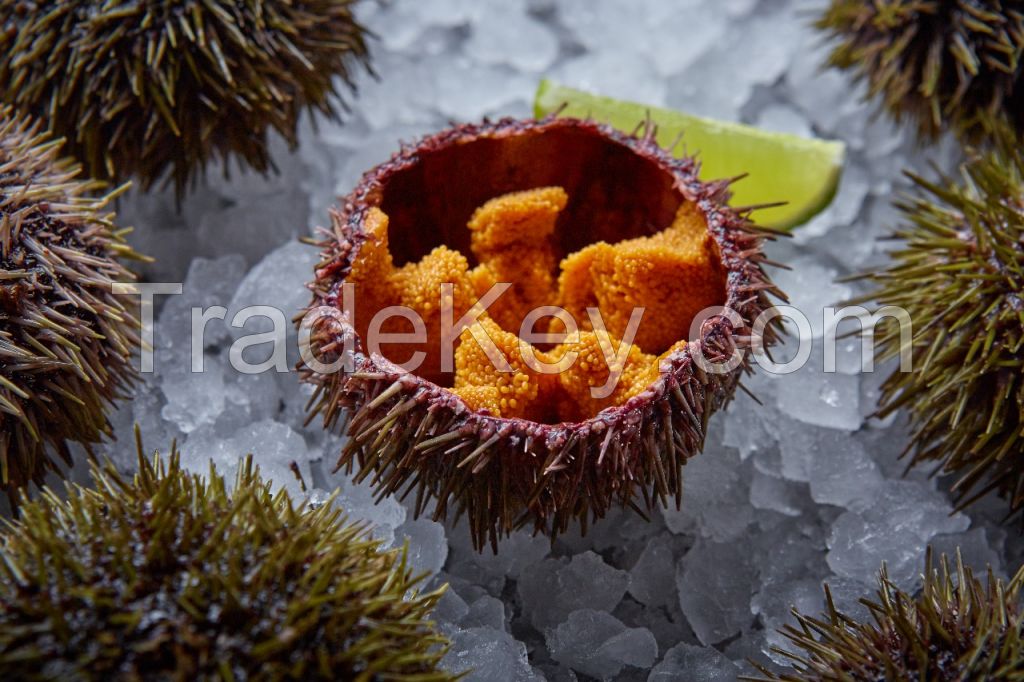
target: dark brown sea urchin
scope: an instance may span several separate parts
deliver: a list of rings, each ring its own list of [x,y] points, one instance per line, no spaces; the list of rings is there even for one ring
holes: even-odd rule
[[[9,492],[30,482],[41,483],[47,471],[57,469],[53,454],[70,463],[68,440],[88,445],[99,442],[110,429],[105,413],[109,403],[122,395],[136,374],[130,359],[139,346],[139,323],[126,298],[113,294],[113,282],[134,282],[134,277],[119,260],[137,258],[113,224],[113,214],[103,212],[111,197],[93,198],[103,184],[78,178],[78,167],[60,156],[60,141],[38,133],[39,125],[14,116],[9,107],[0,106],[0,459],[1,487]]]
[[[346,322],[325,317],[312,331],[310,348],[322,363],[339,358],[347,342],[354,348],[354,371],[322,374],[304,366],[304,377],[315,383],[314,409],[329,427],[346,427],[349,437],[338,466],[358,469],[358,478],[373,480],[379,495],[415,493],[417,514],[435,499],[434,518],[467,516],[474,542],[479,548],[524,525],[554,537],[575,519],[585,526],[615,504],[649,508],[682,495],[682,465],[701,449],[709,415],[729,400],[748,361],[729,374],[708,374],[693,362],[693,344],[670,349],[664,360],[667,371],[623,403],[573,421],[503,418],[486,409],[473,409],[451,389],[452,375],[403,373],[385,357],[367,352],[362,333]],[[703,322],[698,342],[707,360],[720,361],[749,346],[751,322],[771,306],[767,293],[775,289],[761,269],[763,233],[727,204],[729,181],[705,183],[698,178],[698,165],[693,158],[676,159],[656,144],[650,127],[631,137],[590,121],[551,118],[540,121],[506,120],[459,126],[404,148],[390,160],[367,173],[333,218],[313,287],[313,307],[342,308],[342,287],[365,252],[378,253],[380,216],[385,216],[395,263],[411,263],[427,254],[470,253],[473,246],[467,224],[479,208],[494,198],[539,187],[561,187],[568,196],[550,237],[559,258],[602,240],[612,244],[653,234],[673,221],[684,205],[695,207],[715,258],[707,266],[723,272],[721,301],[743,319],[738,329],[720,315]],[[769,326],[765,341],[772,344],[776,331]]]
[[[209,160],[236,158],[263,173],[273,166],[268,149],[268,130],[274,130],[294,146],[300,114],[311,109],[332,117],[336,114],[334,77],[352,85],[352,68],[368,60],[363,28],[354,20],[350,0],[25,0],[0,3],[0,99],[45,120],[52,130],[68,139],[68,152],[82,161],[89,175],[102,179],[139,178],[146,187],[170,173],[179,195]]]
[[[1024,8],[1018,0],[834,0],[816,25],[836,40],[829,64],[851,71],[867,81],[871,96],[880,96],[886,109],[898,120],[910,120],[923,138],[932,138],[950,129],[977,140],[984,132],[981,119],[987,116],[1004,116],[1020,131],[1024,131],[1024,85],[1021,80],[1024,54]]]
[[[110,466],[93,465],[91,489],[73,485],[65,501],[49,490],[23,506],[20,521],[6,524],[0,547],[0,676],[4,679],[52,679],[353,680],[413,680],[449,682],[457,677],[437,668],[447,641],[435,632],[428,616],[444,589],[422,594],[406,564],[404,551],[382,551],[363,526],[346,524],[332,503],[313,508],[291,500],[284,490],[273,494],[249,456],[241,463],[233,487],[212,469],[205,480],[182,469],[177,452],[147,460],[139,446],[139,470],[132,481],[124,479]]]
[[[822,618],[794,612],[798,625],[783,627],[782,632],[800,652],[775,651],[792,660],[792,669],[777,675],[761,668],[766,677],[744,679],[777,682],[874,682],[882,680],[926,680],[930,682],[966,682],[976,680],[1024,681],[1024,614],[1020,600],[1024,567],[1007,584],[988,573],[986,585],[976,578],[957,555],[954,573],[944,555],[937,570],[928,551],[923,587],[917,595],[906,594],[890,581],[883,566],[875,600],[862,600],[871,613],[871,619],[860,622],[838,611],[826,586],[828,609]]]

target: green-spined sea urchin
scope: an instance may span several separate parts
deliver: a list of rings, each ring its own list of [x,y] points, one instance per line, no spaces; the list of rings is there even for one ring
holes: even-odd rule
[[[78,167],[59,155],[61,142],[38,132],[39,126],[13,114],[9,107],[0,106],[0,475],[0,487],[9,491],[30,482],[41,483],[47,471],[58,468],[52,453],[70,462],[67,441],[94,444],[110,431],[105,408],[123,393],[136,376],[131,357],[138,348],[140,325],[127,299],[113,293],[112,283],[135,281],[120,260],[137,258],[113,223],[113,214],[103,212],[111,197],[92,198],[103,184],[78,178]]]
[[[284,490],[273,494],[248,456],[240,466],[233,488],[212,468],[206,480],[183,470],[177,452],[147,460],[139,446],[139,472],[129,482],[109,466],[93,465],[93,488],[72,486],[66,501],[47,488],[38,499],[23,504],[20,520],[8,524],[0,542],[0,674],[6,679],[273,679],[416,680],[444,682],[456,677],[437,668],[447,642],[433,630],[428,617],[442,590],[421,594],[400,550],[382,551],[361,526],[345,524],[332,503],[313,508],[293,502]]]
[[[701,450],[709,416],[729,400],[750,359],[724,374],[707,372],[693,360],[698,347],[709,361],[719,363],[750,344],[752,322],[771,305],[767,294],[775,289],[761,268],[763,233],[727,204],[729,181],[703,183],[693,158],[675,158],[656,144],[652,127],[633,137],[589,121],[550,117],[542,121],[505,120],[456,127],[408,146],[369,173],[333,215],[313,289],[313,309],[342,310],[345,283],[355,285],[355,322],[324,315],[312,329],[309,348],[320,363],[332,364],[351,346],[354,363],[345,371],[322,371],[307,365],[302,372],[318,388],[313,405],[328,427],[346,427],[350,437],[338,464],[375,483],[379,494],[416,494],[418,514],[434,499],[434,518],[466,516],[478,548],[525,524],[554,537],[576,520],[585,526],[614,505],[650,508],[682,496],[682,465]],[[520,342],[506,329],[495,330],[496,342],[519,369],[504,375],[474,368],[463,387],[461,370],[445,374],[435,366],[408,374],[394,364],[409,358],[408,348],[392,361],[366,343],[370,315],[397,302],[434,317],[439,283],[455,279],[454,300],[473,299],[472,287],[519,274],[504,313],[535,304],[535,290],[553,287],[559,257],[565,277],[578,270],[585,284],[559,285],[559,293],[580,292],[582,307],[593,296],[612,328],[616,314],[635,305],[651,305],[652,344],[669,328],[690,342],[647,348],[641,366],[654,370],[620,398],[566,412],[559,408],[571,399],[563,386],[533,374],[510,354]],[[696,339],[689,338],[690,318],[674,321],[663,315],[665,288],[645,289],[644,284],[679,285],[662,268],[677,272],[710,302],[736,311],[735,325],[720,314],[705,320]],[[609,371],[581,361],[584,371],[569,389],[599,385]],[[644,303],[618,295],[602,300],[602,293],[618,291],[633,276]],[[694,315],[683,292],[671,295],[676,316]],[[593,359],[602,336],[591,332],[578,350]],[[464,255],[472,252],[481,264],[470,272]],[[439,340],[428,335],[429,364]],[[765,337],[770,346],[776,331],[769,325]],[[423,296],[436,302],[432,307],[421,306]]]
[[[868,297],[882,305],[903,307],[913,323],[912,372],[895,371],[883,384],[879,410],[883,416],[907,407],[914,425],[912,463],[940,462],[943,472],[961,476],[955,485],[963,505],[994,489],[1009,499],[1012,511],[1024,509],[1024,261],[1024,154],[1009,127],[1002,124],[991,126],[992,151],[971,153],[959,180],[944,178],[935,184],[912,174],[919,191],[897,203],[906,224],[895,234],[906,243],[892,254],[889,268],[867,276],[877,287]],[[882,323],[878,349],[881,357],[896,357],[903,347],[900,325],[890,317]]]
[[[1015,0],[833,0],[829,8],[816,24],[837,40],[829,64],[852,71],[867,81],[871,94],[880,96],[887,110],[899,120],[910,120],[923,138],[931,138],[950,128],[976,139],[981,131],[980,116],[1006,116],[1019,131],[1024,131],[1024,86],[1022,70],[1024,54],[1024,8]]]
[[[102,179],[139,178],[146,187],[170,172],[179,194],[209,159],[236,157],[262,173],[271,168],[267,132],[273,128],[294,146],[299,117],[307,108],[333,117],[336,113],[334,77],[352,84],[352,67],[368,60],[363,30],[352,15],[352,0],[80,0],[32,0],[0,3],[0,99],[45,120],[54,132],[68,139],[68,151],[82,161],[89,175]]]
[[[937,682],[957,682],[971,680],[1024,680],[1024,616],[1020,599],[1024,567],[1007,583],[994,578],[990,570],[984,586],[957,555],[954,575],[944,555],[937,570],[928,551],[923,587],[916,597],[901,591],[889,580],[883,566],[876,599],[864,602],[871,614],[871,621],[861,623],[837,610],[826,585],[827,612],[820,618],[793,612],[799,623],[785,626],[781,631],[800,652],[776,651],[793,661],[791,670],[779,675],[762,669],[766,677],[753,679],[787,682],[873,682],[879,680],[925,680]]]

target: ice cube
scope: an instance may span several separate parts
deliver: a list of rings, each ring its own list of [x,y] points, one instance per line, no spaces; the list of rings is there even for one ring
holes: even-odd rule
[[[824,607],[822,586],[818,580],[809,577],[800,580],[774,585],[769,589],[764,589],[756,595],[751,604],[753,614],[760,616],[766,630],[766,639],[767,643],[784,651],[797,652],[798,650],[779,630],[786,625],[797,626],[797,621],[790,611],[795,607],[800,613],[817,617]],[[784,665],[789,661],[783,654],[769,650],[768,655],[779,664]]]
[[[945,533],[955,533],[965,531],[971,522],[963,513],[954,513],[947,497],[931,488],[928,484],[916,481],[886,481],[861,512],[848,511],[837,518],[832,527],[827,558],[830,567],[837,575],[870,583],[885,561],[892,581],[906,590],[916,585],[925,548],[934,536]]]
[[[448,552],[448,548],[443,525],[427,519],[408,519],[395,530],[395,539],[396,545],[401,546],[404,542],[408,542],[408,558],[412,568],[417,573],[425,573],[429,575],[435,575],[443,568]]]
[[[612,97],[634,101],[652,106],[663,106],[666,101],[666,86],[664,80],[658,76],[649,60],[633,51],[616,54],[606,51],[588,53],[562,63],[553,69],[552,78],[566,85]]]
[[[508,64],[519,71],[540,72],[549,67],[557,55],[559,42],[548,27],[523,12],[524,8],[513,3],[498,3],[489,7],[488,19],[473,25],[472,34],[465,47],[466,53],[475,61],[491,64]]]
[[[817,503],[859,509],[870,499],[874,490],[882,484],[882,476],[878,467],[860,442],[852,439],[845,432],[828,429],[808,429],[809,438],[801,440],[801,446],[812,448],[814,456],[810,458],[809,475],[811,496]]]
[[[457,632],[452,638],[451,648],[441,663],[444,668],[453,673],[470,672],[462,679],[468,682],[543,682],[530,667],[525,646],[503,630],[486,627],[478,627]]]
[[[710,647],[703,647],[681,642],[668,650],[661,661],[651,669],[647,682],[735,682],[740,669],[723,654]]]
[[[664,538],[656,537],[649,541],[629,573],[628,591],[637,601],[649,607],[655,607],[670,603],[675,600],[675,564],[671,548]]]
[[[716,543],[701,539],[679,562],[676,579],[681,609],[699,639],[706,646],[726,640],[751,625],[753,619],[749,608],[752,588],[757,572],[745,547],[736,542]]]
[[[553,659],[564,664],[581,673],[603,680],[613,679],[627,666],[649,668],[657,658],[657,644],[652,633],[648,630],[639,628],[629,628],[609,613],[592,609],[583,609],[571,612],[567,620],[552,631],[546,639]]]
[[[468,628],[479,627],[487,627],[497,629],[506,629],[504,603],[498,599],[489,595],[481,595],[470,606],[467,613],[461,623],[462,627]]]
[[[524,611],[530,615],[532,624],[541,631],[558,625],[564,621],[572,611],[584,608],[591,608],[607,612],[613,610],[626,592],[629,576],[625,571],[610,567],[598,554],[588,551],[567,560],[547,559],[525,568],[518,583],[518,592],[523,604]]]
[[[674,506],[662,509],[662,514],[669,529],[677,533],[685,533],[694,528],[703,535],[720,541],[737,538],[752,520],[753,512],[749,503],[749,482],[751,474],[749,463],[741,463],[738,452],[730,448],[717,447],[710,443],[705,452],[689,461],[683,471],[684,483],[682,510],[676,510]]]
[[[959,533],[936,535],[931,541],[936,570],[939,566],[940,557],[946,554],[951,570],[955,571],[957,551],[959,548],[965,567],[971,568],[975,575],[984,583],[987,571],[990,567],[996,576],[1006,577],[1003,567],[1001,548],[998,543],[992,543],[989,539],[991,535],[999,535],[1003,532],[999,529],[990,530],[982,527],[978,527]]]
[[[750,490],[750,500],[755,508],[775,511],[788,516],[799,516],[802,512],[806,502],[807,493],[806,487],[792,481],[755,470]]]
[[[855,432],[861,425],[862,419],[859,403],[859,377],[837,373],[827,373],[815,362],[808,362],[805,366],[793,373],[780,377],[778,388],[778,408],[784,413],[804,423]]]

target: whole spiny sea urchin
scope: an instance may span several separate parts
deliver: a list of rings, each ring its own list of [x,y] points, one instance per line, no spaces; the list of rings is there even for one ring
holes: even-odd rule
[[[792,661],[791,669],[779,675],[762,668],[765,678],[746,678],[787,682],[874,682],[880,680],[926,680],[936,682],[962,682],[970,680],[1024,680],[1024,622],[1020,598],[1024,567],[1007,584],[988,573],[987,585],[978,580],[957,554],[954,574],[944,555],[937,570],[928,551],[923,587],[916,597],[900,590],[889,579],[883,566],[880,576],[880,587],[874,600],[862,600],[871,613],[871,621],[860,622],[838,611],[826,586],[827,611],[822,618],[794,612],[798,625],[787,625],[780,631],[795,647],[794,651],[775,650]]]
[[[25,0],[0,3],[0,99],[45,120],[52,130],[68,139],[68,151],[82,161],[89,175],[102,179],[139,178],[146,187],[169,172],[179,194],[211,158],[235,158],[263,173],[273,166],[268,149],[268,130],[274,130],[294,146],[299,117],[307,108],[334,117],[337,112],[335,77],[352,85],[352,69],[368,59],[363,29],[353,18],[351,0]]]
[[[868,297],[882,305],[904,308],[912,323],[912,341],[905,342],[899,320],[887,318],[880,329],[879,354],[890,359],[909,351],[913,371],[895,371],[883,385],[879,412],[885,416],[901,408],[909,409],[914,427],[913,442],[909,449],[914,464],[933,462],[940,464],[944,473],[959,475],[955,487],[964,505],[994,489],[1007,498],[1013,511],[1024,509],[1024,256],[1024,153],[1006,124],[991,126],[992,151],[971,153],[958,179],[944,177],[936,183],[911,175],[919,191],[897,203],[906,224],[895,234],[906,243],[892,254],[888,268],[867,277],[877,286]]]
[[[867,81],[871,95],[881,97],[886,109],[898,119],[912,122],[923,138],[933,138],[949,128],[977,139],[984,129],[979,124],[984,116],[1006,116],[1019,131],[1024,131],[1024,87],[1021,82],[1024,51],[1024,8],[1018,0],[834,0],[816,25],[837,41],[829,59],[831,65],[850,70]]]
[[[309,348],[317,364],[306,363],[303,375],[317,386],[312,405],[329,427],[346,427],[349,437],[338,464],[375,483],[379,495],[415,493],[417,515],[433,500],[435,518],[466,516],[477,548],[525,525],[554,537],[577,519],[584,529],[613,505],[651,508],[681,498],[683,464],[701,450],[709,416],[729,400],[750,358],[721,373],[709,372],[694,357],[718,364],[750,346],[752,321],[771,306],[767,295],[775,289],[761,268],[763,233],[727,204],[729,181],[702,182],[693,158],[675,158],[656,144],[652,126],[630,136],[589,121],[553,117],[542,121],[505,120],[458,126],[405,147],[390,160],[368,172],[333,217],[314,284]],[[375,347],[369,333],[376,312],[402,305],[420,317],[425,343]],[[521,333],[525,315],[541,304],[561,306],[579,328],[568,335],[564,318],[550,318],[538,328],[561,338],[528,341]],[[439,307],[444,299],[452,305],[451,323],[468,311],[478,313],[457,336],[452,364],[444,365],[445,321]],[[513,285],[482,313],[474,303],[498,282]],[[736,316],[710,314],[691,338],[690,325],[702,308],[728,306]],[[632,346],[623,343],[633,308],[646,309]],[[396,334],[413,331],[409,319],[378,329]],[[398,367],[416,351],[424,362],[409,373]],[[612,393],[594,394],[614,374]],[[345,306],[346,285],[350,285],[355,305]],[[588,309],[601,311],[602,324],[594,324]],[[770,346],[777,331],[769,325],[764,338]],[[559,369],[544,372],[529,357]]]
[[[93,198],[103,184],[78,178],[78,167],[60,155],[60,141],[38,132],[39,125],[12,114],[10,107],[0,106],[0,471],[3,489],[9,491],[32,482],[41,483],[47,471],[57,469],[54,453],[70,464],[69,440],[87,445],[99,442],[111,429],[105,413],[109,403],[122,395],[136,377],[131,355],[138,349],[140,324],[127,299],[113,292],[113,282],[133,282],[134,276],[120,261],[136,257],[113,224],[113,214],[103,212],[111,197]]]
[[[291,500],[285,491],[273,493],[249,455],[240,466],[233,488],[212,467],[206,480],[183,470],[177,452],[147,460],[139,446],[139,473],[127,481],[110,466],[92,465],[93,487],[72,486],[66,501],[47,488],[38,499],[23,504],[19,521],[8,522],[0,546],[0,674],[4,679],[405,680],[444,681],[456,678],[436,667],[447,646],[427,618],[442,591],[416,592],[419,579],[410,575],[403,550],[382,551],[361,526],[346,524],[332,503],[313,508]]]

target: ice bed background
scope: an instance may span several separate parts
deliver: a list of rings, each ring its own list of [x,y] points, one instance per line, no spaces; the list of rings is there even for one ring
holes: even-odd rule
[[[712,420],[705,451],[686,466],[683,509],[667,509],[646,522],[630,512],[613,512],[583,537],[569,533],[553,544],[522,531],[502,543],[498,555],[474,553],[466,529],[413,518],[405,505],[391,498],[374,506],[371,491],[331,472],[341,441],[315,423],[303,427],[307,390],[293,374],[240,375],[228,365],[228,345],[239,334],[270,330],[268,319],[252,318],[242,330],[214,320],[206,327],[204,373],[189,371],[191,307],[226,306],[228,319],[246,305],[273,305],[290,314],[305,305],[315,250],[296,241],[327,220],[327,208],[400,144],[455,122],[506,115],[529,116],[535,84],[544,76],[605,94],[793,133],[842,139],[850,150],[839,194],[829,210],[768,251],[793,269],[771,274],[822,335],[822,308],[854,295],[857,286],[834,281],[885,259],[886,236],[897,223],[890,199],[906,185],[900,171],[955,164],[957,147],[947,142],[923,149],[862,101],[863,90],[838,72],[823,72],[824,46],[809,24],[824,3],[804,0],[500,0],[398,0],[361,3],[358,16],[377,37],[371,46],[379,81],[365,75],[344,124],[306,121],[297,151],[276,144],[277,176],[233,173],[227,181],[216,167],[177,211],[173,192],[131,193],[119,204],[120,223],[137,227],[131,244],[159,260],[143,271],[149,281],[184,282],[184,294],[164,300],[156,326],[156,370],[113,418],[122,435],[139,423],[147,449],[163,448],[177,438],[189,468],[205,473],[210,459],[230,477],[239,456],[252,451],[265,474],[298,493],[289,464],[296,461],[317,500],[339,486],[338,503],[356,518],[369,520],[385,543],[408,542],[414,566],[451,585],[435,616],[454,644],[445,663],[454,670],[474,669],[468,680],[731,680],[750,669],[748,657],[770,665],[791,605],[815,614],[823,607],[821,582],[829,582],[840,608],[863,614],[856,598],[870,593],[883,560],[898,586],[915,587],[927,544],[947,553],[960,546],[968,563],[1002,572],[1019,564],[1024,547],[1017,528],[1002,526],[999,501],[988,500],[955,515],[944,486],[918,470],[903,478],[904,419],[870,419],[883,373],[860,374],[859,341],[840,346],[839,373],[824,374],[819,341],[811,363],[795,374],[779,377],[759,373],[745,382],[764,406],[743,395]],[[105,449],[120,467],[133,468],[133,448],[127,442]],[[291,331],[289,365],[298,353]]]

